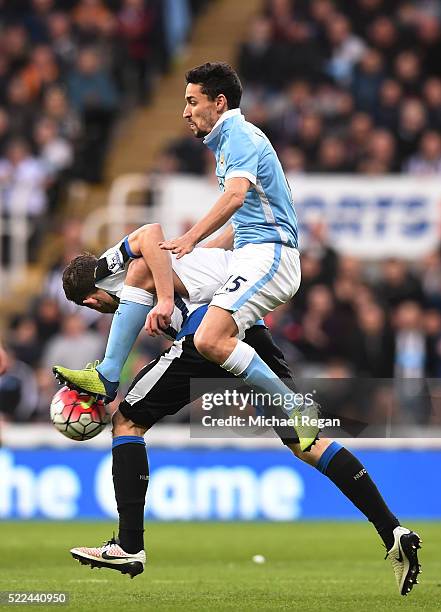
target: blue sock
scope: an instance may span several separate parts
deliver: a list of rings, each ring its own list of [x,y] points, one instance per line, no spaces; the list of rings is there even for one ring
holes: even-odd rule
[[[125,299],[121,299],[119,306],[113,318],[105,353],[103,361],[98,365],[97,369],[102,378],[108,381],[117,383],[120,378],[121,371],[130,352],[140,332],[143,327],[147,316],[153,305],[149,305]],[[140,292],[147,293],[141,290],[137,290]],[[136,288],[129,287],[132,290]]]
[[[241,375],[244,380],[254,389],[259,392],[278,396],[293,395],[293,391],[281,380],[276,375],[262,359],[256,353],[249,365]],[[293,410],[291,409],[286,411],[283,405],[281,409],[288,414]]]
[[[233,374],[242,377],[256,392],[274,395],[281,397],[287,395],[292,398],[293,392],[274,372],[260,357],[252,347],[239,340],[234,350],[221,367],[222,367]],[[287,410],[284,406],[280,406],[283,411],[289,415],[292,411],[294,407],[293,405]]]

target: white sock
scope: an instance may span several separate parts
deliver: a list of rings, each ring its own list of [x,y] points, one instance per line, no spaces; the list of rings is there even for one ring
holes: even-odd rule
[[[247,368],[253,359],[256,353],[255,349],[239,339],[235,348],[229,356],[221,366],[223,368],[236,376],[240,376]]]

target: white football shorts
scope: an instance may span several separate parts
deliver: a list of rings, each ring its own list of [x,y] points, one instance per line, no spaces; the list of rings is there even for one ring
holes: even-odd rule
[[[229,266],[233,256],[233,252],[218,248],[207,248],[197,247],[192,252],[179,259],[172,253],[172,266],[174,271],[185,287],[189,295],[189,301],[194,304],[205,304],[210,303],[215,293],[224,283],[228,275]]]
[[[298,290],[301,278],[299,250],[277,243],[262,243],[260,244],[249,244],[232,252],[221,249],[197,248],[180,259],[173,255],[172,265],[174,270],[188,291],[190,303],[209,303],[231,312],[239,331],[239,337],[243,337],[246,330],[278,306],[290,300]]]

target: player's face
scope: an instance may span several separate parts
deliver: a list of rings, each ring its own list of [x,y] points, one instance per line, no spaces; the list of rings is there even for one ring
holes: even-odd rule
[[[200,85],[191,83],[187,85],[185,96],[186,103],[183,114],[183,118],[188,122],[189,126],[195,137],[202,138],[209,134],[217,121],[221,113],[224,112],[225,97],[221,95],[215,100],[210,100],[206,94],[202,93]]]

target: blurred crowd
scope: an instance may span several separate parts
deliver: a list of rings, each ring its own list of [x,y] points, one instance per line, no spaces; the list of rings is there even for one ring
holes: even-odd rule
[[[0,214],[5,228],[13,215],[23,214],[31,220],[30,252],[32,261],[41,231],[63,195],[67,184],[74,179],[95,183],[102,180],[104,159],[116,121],[136,105],[148,103],[158,75],[167,70],[174,56],[186,41],[193,17],[209,0],[13,0],[0,0]],[[2,238],[3,264],[8,264],[9,237]]]
[[[287,172],[354,173],[373,175],[388,173],[406,173],[420,176],[441,174],[441,2],[436,0],[268,0],[263,3],[263,10],[250,24],[248,34],[239,50],[236,64],[244,86],[242,109],[248,120],[258,125],[270,138],[277,150]],[[169,144],[157,169],[203,174],[211,171],[211,159],[201,143],[186,135]]]
[[[243,110],[249,119],[263,128],[276,147],[287,172],[354,173],[368,174],[403,173],[425,176],[441,172],[441,2],[434,0],[409,1],[397,0],[268,0],[250,26],[248,36],[238,51],[237,63],[245,88]],[[311,224],[303,240],[301,288],[293,300],[267,317],[267,325],[297,376],[341,378],[393,378],[411,381],[423,377],[441,377],[441,247],[417,262],[394,259],[367,263],[357,258],[339,255],[328,240],[326,224],[319,222]],[[57,13],[53,13],[53,1],[34,0],[28,23],[4,25],[4,33],[23,41],[7,48],[27,49],[26,63],[5,80],[3,108],[0,112],[0,141],[5,155],[29,155],[29,175],[39,176],[37,160],[58,160],[60,173],[71,165],[87,113],[82,103],[84,66],[99,66],[99,89],[110,103],[102,106],[112,118],[125,86],[128,49],[120,56],[117,51],[124,40],[121,17],[140,3],[133,0],[104,4],[97,0],[57,3]],[[24,315],[14,318],[5,341],[8,352],[9,373],[0,378],[0,405],[9,418],[20,421],[47,420],[47,407],[56,388],[50,370],[56,362],[75,369],[102,357],[111,318],[65,302],[60,280],[64,266],[82,250],[80,221],[68,221],[60,230],[64,246],[64,255],[48,275],[40,295]],[[186,135],[171,143],[158,161],[157,172],[212,173],[212,158],[200,141]],[[168,344],[142,334],[124,372],[122,391],[140,367]],[[441,423],[441,410],[427,411],[427,405],[418,406],[418,393],[412,388],[403,400],[415,422]],[[138,84],[137,96],[148,96],[144,71],[135,66],[129,79]],[[25,133],[16,133],[12,142],[1,137],[2,124],[7,134],[20,121],[33,128]],[[27,100],[11,112],[10,92],[17,92]],[[102,20],[84,18],[92,8],[102,7]],[[44,112],[34,125],[33,105],[43,105]],[[87,31],[92,27],[95,44],[90,48]],[[12,161],[0,161],[0,177]],[[0,61],[12,66],[15,55]],[[33,133],[33,142],[23,140],[23,135]],[[33,207],[41,207],[35,190]],[[145,8],[168,3],[141,3]],[[25,74],[32,87],[24,87]],[[64,36],[53,34],[64,28]]]

